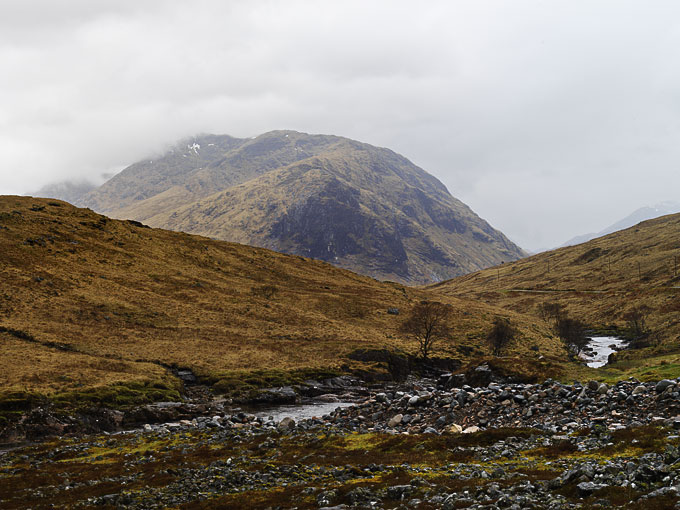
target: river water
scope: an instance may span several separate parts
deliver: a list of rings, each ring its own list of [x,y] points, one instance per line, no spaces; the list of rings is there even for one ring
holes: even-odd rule
[[[317,403],[297,405],[286,405],[263,409],[258,410],[253,413],[257,416],[266,419],[273,416],[273,420],[278,422],[284,418],[289,417],[297,421],[315,417],[321,417],[332,412],[338,408],[348,407],[356,404],[356,402],[339,402],[327,403]]]
[[[583,353],[582,358],[587,361],[587,366],[594,368],[599,368],[607,364],[609,355],[617,351],[617,349],[623,347],[626,341],[623,339],[617,337],[607,336],[600,336],[596,337],[592,337],[589,347],[593,350],[594,355],[588,355],[591,353]]]

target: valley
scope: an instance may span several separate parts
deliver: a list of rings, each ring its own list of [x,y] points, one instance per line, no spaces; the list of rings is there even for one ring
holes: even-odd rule
[[[150,227],[136,221],[114,220],[51,198],[1,197],[0,206],[1,289],[0,347],[6,363],[0,396],[0,428],[6,448],[0,455],[0,508],[218,508],[401,508],[527,508],[672,508],[676,501],[680,393],[676,322],[673,314],[677,279],[669,262],[677,249],[678,215],[653,220],[580,246],[557,250],[422,288],[379,281],[312,259]],[[629,334],[628,311],[643,305],[648,344],[617,353],[603,368],[590,368],[572,357],[546,314],[546,302],[584,320],[594,333]],[[423,300],[447,305],[448,337],[436,342],[430,360],[420,358],[417,344],[402,324]],[[501,356],[494,356],[487,337],[500,316],[516,330]]]

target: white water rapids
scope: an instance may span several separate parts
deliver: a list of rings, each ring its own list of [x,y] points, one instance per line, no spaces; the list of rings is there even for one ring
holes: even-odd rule
[[[592,337],[588,345],[592,350],[593,353],[586,352],[581,355],[582,359],[587,360],[587,366],[594,368],[599,368],[607,364],[609,355],[617,351],[617,348],[622,347],[626,340],[617,337],[607,336],[598,336],[596,337]]]

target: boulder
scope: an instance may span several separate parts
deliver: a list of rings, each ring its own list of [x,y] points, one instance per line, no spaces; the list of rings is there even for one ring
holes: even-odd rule
[[[675,385],[675,381],[672,381],[667,379],[663,379],[656,384],[655,389],[656,393],[661,393],[669,387]]]
[[[397,414],[388,421],[387,425],[389,428],[393,428],[400,424],[401,424],[403,418],[403,414]]]
[[[284,417],[279,423],[277,427],[280,431],[287,431],[293,429],[295,426],[295,420],[289,417]]]

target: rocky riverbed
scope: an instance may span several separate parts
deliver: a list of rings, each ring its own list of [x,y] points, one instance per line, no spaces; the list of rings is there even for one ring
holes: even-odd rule
[[[123,433],[61,438],[7,452],[0,457],[0,508],[192,508],[405,509],[469,509],[672,508],[679,508],[680,467],[680,384],[675,379],[643,384],[632,379],[609,386],[592,381],[567,385],[549,380],[541,384],[515,384],[491,382],[483,386],[462,385],[455,376],[444,376],[436,380],[417,380],[377,388],[354,407],[340,408],[322,416],[299,420],[288,417],[278,421],[241,410],[150,425]]]

